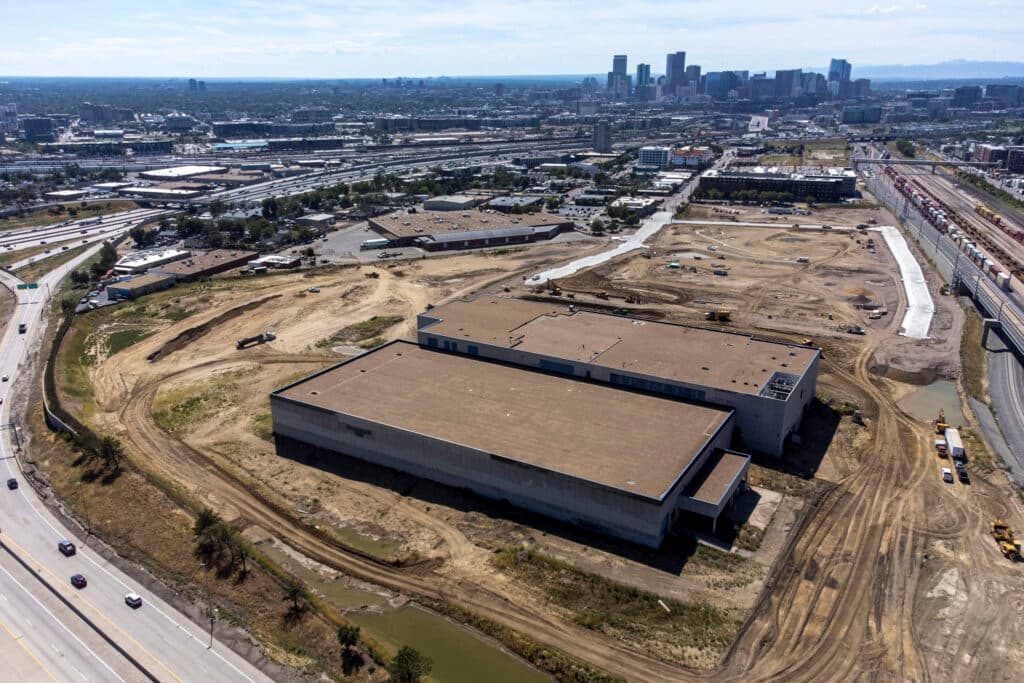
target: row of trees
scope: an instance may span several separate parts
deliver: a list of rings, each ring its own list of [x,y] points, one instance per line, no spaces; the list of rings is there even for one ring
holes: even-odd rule
[[[193,524],[193,533],[196,555],[221,578],[229,577],[239,568],[238,581],[244,581],[248,572],[248,562],[252,555],[251,547],[238,531],[212,509],[205,507],[198,514]],[[388,666],[392,680],[404,683],[415,683],[431,672],[432,661],[410,647],[406,646],[400,649]],[[346,623],[337,626],[336,633],[337,640],[342,649],[342,661],[344,673],[348,675],[362,666],[364,658],[353,649],[359,644],[360,630],[358,626]],[[283,601],[290,603],[285,617],[286,621],[295,623],[310,609],[307,591],[300,580],[290,576],[283,586]]]
[[[914,158],[916,154],[916,147],[913,142],[905,139],[899,139],[895,141],[895,146],[899,153],[905,157]]]
[[[88,269],[76,269],[70,273],[70,278],[73,284],[80,286],[84,286],[101,279],[114,266],[118,259],[116,248],[110,242],[105,242],[99,251],[97,260],[92,263]]]
[[[796,199],[792,192],[763,191],[753,190],[739,190],[731,192],[725,192],[716,188],[706,190],[698,188],[693,194],[694,199],[704,199],[712,201],[716,201],[725,199],[745,203],[793,203]],[[802,200],[811,205],[816,201],[815,197],[808,195]]]

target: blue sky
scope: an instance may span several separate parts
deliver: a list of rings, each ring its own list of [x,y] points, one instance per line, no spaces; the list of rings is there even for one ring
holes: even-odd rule
[[[609,70],[612,53],[628,53],[631,73],[638,62],[651,62],[653,73],[663,72],[666,52],[685,49],[688,63],[701,64],[706,70],[795,68],[819,65],[824,70],[830,57],[839,55],[857,64],[931,63],[954,59],[1024,61],[1024,0],[845,0],[742,0],[516,0],[355,1],[299,0],[98,0],[0,0],[0,74],[55,76],[153,76],[326,78],[455,75],[597,73]]]

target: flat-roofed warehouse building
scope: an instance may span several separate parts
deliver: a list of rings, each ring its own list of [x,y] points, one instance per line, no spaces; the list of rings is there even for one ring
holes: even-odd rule
[[[567,306],[500,297],[483,297],[467,300],[456,300],[418,315],[418,341],[422,345],[676,397],[735,408],[737,428],[747,448],[771,455],[782,455],[786,438],[798,428],[807,407],[814,398],[820,353],[819,349],[759,339],[747,335],[580,310]]]
[[[418,246],[430,251],[490,247],[552,239],[562,232],[572,231],[575,227],[573,222],[567,218],[542,212],[518,215],[472,210],[464,212],[448,211],[442,212],[420,211],[414,212],[400,211],[368,219],[370,228],[391,241],[391,245],[396,247]]]
[[[153,268],[152,272],[171,276],[181,281],[189,281],[218,274],[236,268],[245,267],[251,261],[259,256],[258,252],[228,249],[219,249],[195,254],[187,258]]]
[[[701,191],[706,192],[717,189],[726,198],[731,197],[734,192],[751,190],[761,192],[770,191],[791,194],[796,201],[803,201],[810,196],[819,202],[837,202],[856,193],[856,173],[850,169],[830,168],[822,175],[810,175],[799,173],[782,173],[769,169],[758,167],[748,171],[735,171],[711,169],[701,175],[699,183]]]
[[[395,341],[271,393],[272,417],[279,453],[328,457],[339,453],[457,487],[646,546],[657,547],[682,513],[704,515],[715,522],[744,480],[750,457],[726,451],[732,437],[733,411],[604,386],[600,384],[427,349],[410,342]]]

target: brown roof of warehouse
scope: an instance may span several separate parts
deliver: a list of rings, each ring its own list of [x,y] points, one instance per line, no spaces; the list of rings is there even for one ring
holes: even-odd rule
[[[173,276],[154,273],[150,273],[134,277],[130,280],[125,280],[110,285],[110,288],[121,290],[132,291],[149,286],[153,284],[164,283],[169,280],[173,281]]]
[[[585,311],[570,312],[567,306],[498,297],[482,297],[472,300],[457,300],[424,314],[442,321],[423,330],[430,333],[512,348],[552,357],[570,359],[595,365],[747,394],[758,394],[776,371],[799,376],[807,370],[818,351],[813,348],[758,339],[745,335]]]
[[[154,269],[160,272],[181,276],[198,275],[210,270],[222,267],[227,263],[236,264],[246,263],[259,256],[258,252],[237,250],[218,249],[195,255],[189,258],[166,264]]]
[[[395,238],[440,234],[499,230],[509,228],[539,226],[569,225],[573,223],[564,217],[541,212],[533,214],[505,214],[495,211],[491,213],[473,209],[462,211],[436,211],[420,210],[415,213],[399,212],[371,218],[370,223],[376,230],[385,232]]]
[[[732,411],[679,402],[671,399],[623,391],[610,387],[425,349],[409,342],[395,342],[275,392],[279,396],[458,444],[548,470],[655,499],[664,495],[728,418]],[[629,427],[643,424],[641,431]]]

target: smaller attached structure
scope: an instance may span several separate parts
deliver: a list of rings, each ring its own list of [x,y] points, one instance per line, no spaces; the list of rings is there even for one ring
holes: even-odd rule
[[[153,273],[135,277],[112,284],[107,287],[108,297],[113,298],[135,299],[146,294],[170,288],[175,284],[175,277]]]
[[[479,203],[480,198],[468,195],[446,195],[432,198],[423,202],[423,209],[430,211],[454,211],[467,210],[475,207]]]

